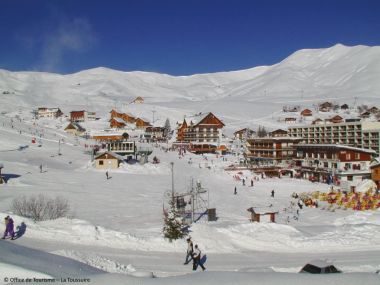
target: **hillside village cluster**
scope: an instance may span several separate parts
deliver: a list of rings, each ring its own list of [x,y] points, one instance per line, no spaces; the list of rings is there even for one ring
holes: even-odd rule
[[[248,170],[259,175],[308,179],[313,182],[327,183],[340,190],[333,197],[327,196],[317,198],[340,203],[351,201],[347,206],[360,210],[380,208],[380,196],[378,192],[380,188],[380,110],[376,107],[359,106],[355,112],[346,104],[339,106],[328,101],[314,107],[314,115],[312,110],[296,107],[284,107],[282,117],[278,119],[288,125],[287,130],[278,129],[267,132],[264,127],[259,127],[258,131],[246,128],[235,131],[232,139],[227,138],[223,132],[225,124],[211,112],[185,117],[182,122],[177,122],[176,130],[172,131],[168,119],[164,126],[154,126],[145,118],[136,117],[132,114],[119,112],[114,109],[110,110],[109,128],[102,131],[86,131],[79,123],[98,120],[95,112],[85,111],[71,111],[65,131],[73,135],[90,139],[93,143],[87,146],[92,155],[93,166],[98,169],[114,169],[132,160],[146,163],[153,150],[148,147],[143,147],[144,143],[159,143],[167,150],[177,150],[180,156],[187,151],[201,155],[213,153],[220,157],[232,153],[239,158],[240,163],[231,165],[225,170],[236,171]],[[58,118],[64,115],[59,108],[49,108],[41,107],[34,111],[35,118]],[[366,193],[355,193],[356,187],[365,179],[373,180],[374,184],[368,184]],[[143,104],[145,99],[138,97],[132,103]],[[159,164],[159,159],[155,156],[151,162]],[[357,202],[352,202],[349,197],[356,196]],[[236,174],[235,179],[247,182]]]

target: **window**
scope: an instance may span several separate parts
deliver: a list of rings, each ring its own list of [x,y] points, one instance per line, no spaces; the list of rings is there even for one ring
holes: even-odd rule
[[[349,181],[353,181],[353,177],[354,176],[350,175],[348,176],[347,177],[348,182]]]
[[[355,159],[358,160],[360,159],[360,153],[355,153]]]
[[[351,159],[351,154],[349,153],[346,154],[346,159],[349,160]]]
[[[99,165],[104,165],[104,161],[103,160],[99,160]]]

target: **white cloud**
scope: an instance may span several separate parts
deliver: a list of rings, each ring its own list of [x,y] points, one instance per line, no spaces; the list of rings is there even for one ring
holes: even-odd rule
[[[64,58],[66,52],[70,51],[79,52],[84,52],[93,46],[97,41],[95,34],[89,21],[83,18],[77,18],[70,20],[64,20],[59,23],[58,26],[42,37],[42,51],[41,58],[38,69],[51,72],[59,70]]]

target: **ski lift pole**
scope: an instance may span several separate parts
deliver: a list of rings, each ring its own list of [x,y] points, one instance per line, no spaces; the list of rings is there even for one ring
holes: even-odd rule
[[[193,224],[194,221],[194,217],[195,207],[194,202],[195,204],[194,197],[194,192],[193,179],[192,177],[191,184],[191,208],[192,206],[191,215],[191,220]]]
[[[171,166],[172,182],[172,201],[174,205],[174,162],[170,162]]]

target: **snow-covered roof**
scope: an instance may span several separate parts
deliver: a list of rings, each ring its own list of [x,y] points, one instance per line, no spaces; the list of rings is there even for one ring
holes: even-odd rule
[[[342,149],[346,149],[368,153],[376,154],[376,151],[368,149],[360,148],[336,144],[298,144],[297,147],[320,147],[333,148]]]
[[[252,207],[248,209],[247,210],[247,211],[252,212],[254,211],[255,213],[263,215],[266,214],[273,213],[277,213],[280,211],[277,208],[270,205],[268,206],[264,206]]]
[[[113,117],[115,118],[111,118],[114,120],[118,122],[119,123],[124,123],[125,125],[125,121],[121,118]]]
[[[113,157],[119,160],[124,161],[125,159],[126,158],[113,152],[107,151],[102,153],[101,153],[95,156],[95,160],[96,159],[102,156],[103,155],[108,154],[108,155]]]
[[[377,157],[373,159],[370,166],[371,168],[375,167],[380,166],[380,157]]]
[[[202,121],[206,116],[210,114],[210,112],[205,113],[201,113],[201,112],[195,115],[186,117],[185,120],[189,126],[192,122],[193,125],[195,125]]]
[[[139,119],[145,122],[149,123],[149,120],[147,118],[143,117],[139,117],[135,120]]]

